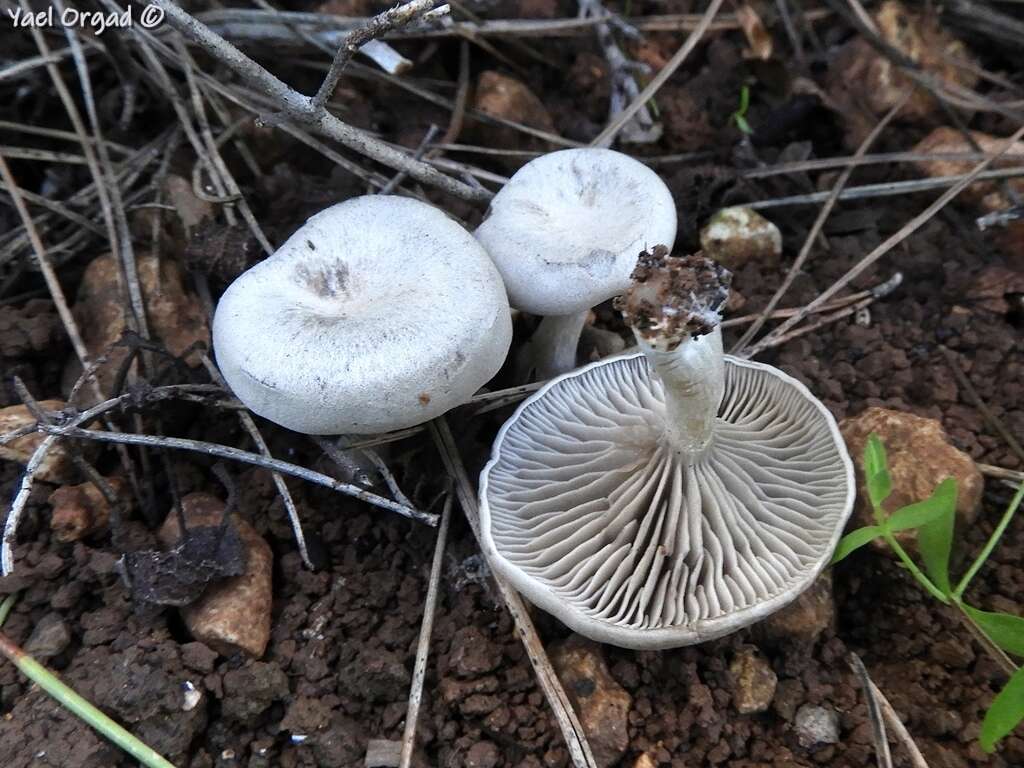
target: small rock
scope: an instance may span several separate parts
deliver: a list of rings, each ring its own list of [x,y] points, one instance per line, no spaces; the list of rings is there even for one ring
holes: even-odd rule
[[[495,768],[500,759],[500,754],[497,747],[491,741],[480,741],[472,745],[466,755],[464,764],[466,768]]]
[[[201,349],[196,351],[194,345],[209,348],[210,338],[205,313],[197,297],[185,289],[184,274],[177,262],[166,258],[160,259],[148,254],[139,254],[136,259],[139,282],[146,310],[149,329],[154,339],[162,343],[172,355],[179,356],[189,352],[184,362],[194,367],[199,365]],[[97,369],[97,379],[103,394],[109,394],[121,364],[131,352],[127,346],[112,348],[121,338],[126,328],[120,264],[111,253],[95,258],[87,267],[81,280],[73,312],[81,330],[84,344],[91,357],[107,354],[109,360]],[[82,370],[77,358],[73,358],[64,370],[64,387],[68,391]],[[90,387],[83,387],[83,396],[91,397]]]
[[[748,647],[741,650],[737,653],[729,669],[733,685],[733,701],[740,714],[752,714],[766,711],[772,703],[778,681],[775,673],[765,659],[758,654],[756,649]]]
[[[51,446],[44,460],[35,473],[37,478],[46,482],[61,484],[71,481],[75,476],[75,471],[64,443],[59,441]],[[38,432],[34,432],[0,445],[0,459],[16,462],[25,466],[46,436]],[[29,425],[35,424],[36,420],[25,405],[13,405],[0,410],[0,434],[8,433]],[[45,411],[60,411],[67,405],[61,400],[42,400],[37,403]]]
[[[823,632],[831,626],[835,617],[835,611],[831,571],[823,571],[809,588],[802,593],[790,604],[755,625],[754,632],[756,636],[771,643],[789,641],[805,645],[812,645]]]
[[[368,741],[364,764],[365,768],[392,768],[399,765],[402,746],[401,742],[392,740],[372,739]]]
[[[879,52],[863,38],[856,38],[844,46],[829,69],[826,88],[834,106],[844,113],[847,146],[855,146],[866,137],[875,121],[863,114],[862,104],[880,117],[898,103],[907,89],[913,87],[912,82],[892,59]],[[971,89],[976,85],[978,78],[973,68],[953,65],[954,60],[973,62],[973,58],[964,44],[951,36],[941,27],[935,15],[913,13],[897,0],[885,0],[873,17],[881,38],[908,58],[927,74],[945,84]],[[938,103],[924,88],[916,88],[900,112],[901,120],[920,121],[936,111]]]
[[[213,671],[217,658],[218,654],[213,650],[201,642],[190,642],[181,646],[182,661],[185,666],[196,671],[204,673],[208,673]]]
[[[484,114],[554,133],[554,125],[550,115],[543,103],[524,82],[491,70],[480,72],[476,85],[473,106]],[[507,147],[532,147],[537,141],[509,127],[486,125],[485,129],[493,145]]]
[[[65,543],[77,541],[106,529],[110,515],[110,504],[97,486],[90,481],[82,484],[66,486],[57,489],[49,496],[48,501],[52,508],[50,526],[56,540]],[[131,495],[125,493],[126,487],[125,481],[118,477],[107,477],[106,482],[122,504],[127,503]]]
[[[815,750],[823,746],[838,743],[839,739],[839,716],[835,710],[821,706],[805,704],[796,711],[794,727],[801,746],[808,750]]]
[[[782,250],[781,234],[775,225],[750,208],[732,207],[719,210],[701,231],[700,240],[704,254],[732,270],[737,269],[752,261],[769,266],[778,264]]]
[[[554,646],[550,655],[553,666],[579,716],[599,768],[607,768],[618,763],[629,745],[628,716],[633,698],[617,683],[608,670],[599,645],[576,636]]]
[[[338,672],[339,683],[349,694],[371,702],[386,703],[403,700],[407,697],[411,677],[401,658],[396,653],[380,648],[367,648],[361,650],[352,661]]]
[[[657,768],[657,764],[654,759],[648,752],[643,752],[636,760],[633,765],[633,768]]]
[[[55,347],[62,344],[62,331],[60,321],[51,301],[47,299],[33,299],[20,306],[7,305],[0,307],[0,357],[12,359],[48,352],[52,354]]]
[[[51,613],[43,616],[35,626],[31,635],[25,646],[25,651],[38,660],[43,661],[59,655],[67,648],[71,641],[71,633],[67,625],[59,614]]]
[[[892,482],[892,492],[882,506],[890,513],[904,506],[928,498],[939,483],[947,477],[956,478],[958,493],[956,511],[959,525],[969,525],[977,518],[984,484],[982,475],[968,455],[954,447],[938,421],[884,408],[872,407],[855,417],[841,421],[840,429],[857,470],[858,487],[855,511],[858,525],[864,526],[876,524],[864,483],[863,466],[863,451],[869,435],[874,431],[885,445]],[[916,529],[896,533],[897,539],[905,546],[913,546],[916,541]],[[882,551],[888,548],[876,541]]]
[[[456,631],[451,642],[449,657],[449,664],[458,676],[466,678],[476,677],[487,673],[497,668],[501,662],[501,651],[486,637],[480,629],[474,626],[466,626]]]
[[[1022,307],[1021,298],[1024,293],[1024,272],[996,265],[992,265],[981,269],[965,296],[975,306],[979,306],[998,314],[1004,315],[1015,311],[1019,313]]]
[[[938,641],[931,645],[929,650],[931,658],[943,666],[952,669],[966,669],[975,659],[975,655],[969,643],[956,638],[947,638]]]
[[[192,637],[228,656],[240,649],[254,658],[262,657],[269,641],[271,624],[273,554],[269,546],[247,522],[236,517],[234,522],[246,549],[246,570],[241,575],[224,579],[209,586],[198,600],[181,609],[182,618]],[[207,526],[220,524],[225,504],[208,493],[191,493],[181,499],[182,510],[187,525]],[[169,514],[158,533],[158,538],[165,547],[172,547],[180,537],[177,514]]]
[[[976,151],[959,130],[951,127],[938,127],[931,132],[913,148],[914,153],[931,154],[945,154],[970,153]],[[992,180],[974,182],[961,193],[962,198],[988,212],[1004,210],[1013,205],[1000,189],[1000,182]],[[931,177],[969,174],[976,161],[937,159],[917,162],[917,166],[922,172]],[[1001,158],[993,162],[991,168],[1006,168],[1020,166],[1024,161],[1024,141],[1016,141]],[[1005,143],[1005,139],[976,131],[969,131],[970,135],[983,153],[994,153]],[[1003,180],[1019,195],[1024,193],[1024,180],[1018,178]]]
[[[223,677],[223,691],[222,712],[226,718],[246,723],[254,722],[262,713],[276,701],[285,698],[289,692],[288,680],[285,674],[277,664],[258,662],[252,662],[240,668],[229,670]]]

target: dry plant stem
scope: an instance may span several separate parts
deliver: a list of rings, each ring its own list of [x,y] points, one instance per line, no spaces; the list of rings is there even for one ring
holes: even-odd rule
[[[370,461],[381,476],[395,500],[401,504],[411,507],[415,506],[408,497],[404,494],[393,475],[380,455],[370,447],[361,449],[361,451]]]
[[[390,31],[404,26],[433,9],[435,0],[412,0],[407,3],[385,11],[370,19],[368,23],[350,33],[342,45],[338,48],[327,74],[318,91],[311,100],[311,107],[316,110],[323,109],[332,96],[346,66],[361,46],[384,35]]]
[[[576,768],[597,768],[583,728],[548,658],[524,603],[519,594],[498,574],[492,572],[492,577],[512,618],[538,680],[562,732],[573,764]],[[476,495],[461,459],[453,436],[444,416],[429,422],[428,427],[448,472],[454,482],[456,491],[465,516],[478,542],[480,542],[480,526]]]
[[[853,172],[856,161],[864,157],[867,151],[906,103],[914,90],[910,88],[876,125],[855,152],[852,163],[845,168],[837,180],[806,237],[798,255],[787,272],[781,284],[757,319],[750,325],[730,352],[735,355],[740,355],[757,334],[787,292],[802,269],[826,221]]]
[[[627,101],[635,98],[639,93],[639,87],[634,76],[636,65],[629,61],[616,42],[610,26],[606,20],[610,15],[599,0],[578,0],[580,18],[596,18],[600,21],[595,27],[596,35],[610,69],[611,93],[609,108],[609,121],[614,119]],[[645,102],[638,112],[623,128],[623,140],[632,143],[645,143],[657,141],[661,134],[661,127],[656,124],[649,108]]]
[[[892,759],[878,700],[866,669],[858,655],[851,652],[848,658],[849,663],[864,690],[875,746],[878,768],[892,768]]]
[[[271,42],[292,39],[296,29],[316,38],[317,43],[335,48],[352,28],[366,23],[366,18],[345,18],[324,14],[284,11],[264,11],[242,8],[225,8],[201,13],[196,17],[225,37],[238,41]],[[522,38],[573,37],[589,33],[602,19],[573,17],[552,19],[491,19],[475,21],[458,20],[439,28],[408,28],[387,34],[387,39],[422,39],[458,37],[474,40],[493,37]],[[654,14],[624,19],[624,23],[640,32],[691,32],[703,24],[703,14]],[[707,27],[709,32],[733,31],[742,28],[734,14],[721,14]],[[827,19],[834,15],[830,10],[817,8],[801,14],[805,22],[814,23]]]
[[[986,476],[1004,480],[1013,481],[1014,485],[1024,482],[1024,472],[1009,469],[984,463],[976,462],[976,467]]]
[[[893,248],[916,231],[961,192],[996,159],[1012,147],[1024,134],[1023,125],[1011,137],[1001,144],[999,149],[992,157],[982,161],[965,176],[930,205],[858,262],[855,266],[791,318],[785,321],[770,334],[764,337],[747,352],[746,357],[752,357],[767,347],[770,342],[788,332],[810,312],[826,302]]]
[[[874,682],[868,678],[870,687],[878,701],[883,716],[889,727],[903,746],[914,768],[930,768],[909,732],[888,700]]]
[[[288,119],[304,124],[338,141],[347,147],[396,170],[403,170],[422,183],[437,187],[457,197],[473,202],[489,200],[490,193],[470,186],[441,173],[428,164],[413,160],[367,133],[340,120],[322,107],[316,108],[312,99],[299,93],[274,76],[221,37],[168,0],[154,0],[154,4],[164,10],[168,22],[212,56],[226,65],[242,78],[252,83],[279,103]]]
[[[314,570],[313,564],[309,556],[300,518],[294,501],[280,472],[272,471],[271,475],[278,493],[286,509],[292,529],[303,562],[309,569]],[[253,441],[262,456],[270,458],[271,454],[267,445],[253,418],[248,410],[238,410],[238,417],[241,425]],[[202,357],[203,364],[216,384],[226,391],[231,391],[219,370],[205,353]]]
[[[108,226],[117,236],[110,239],[111,247],[117,257],[125,283],[128,302],[128,327],[137,332],[144,338],[149,338],[148,324],[135,256],[120,188],[116,180],[108,147],[104,140],[95,102],[90,76],[83,49],[73,25],[63,27],[79,78],[83,99],[96,144],[95,150],[97,162],[90,162],[90,167],[96,180],[101,202],[104,206],[105,217],[111,217]],[[73,120],[77,132],[82,136],[81,145],[86,157],[90,157],[92,150],[85,130],[79,130],[79,120]],[[52,0],[59,14],[64,12],[62,0]],[[74,106],[66,103],[66,108],[71,117]],[[149,355],[142,355],[140,360],[145,361]],[[104,192],[104,184],[110,187]],[[26,0],[21,0],[22,4],[26,6]]]
[[[967,175],[952,175],[902,181],[871,184],[847,188],[839,196],[840,201],[880,198],[948,188],[965,179]],[[747,207],[756,210],[792,205],[817,204],[827,200],[829,192],[816,192],[748,203]],[[1001,180],[1024,176],[1024,168],[1020,166],[981,172],[973,180]]]
[[[453,496],[449,491],[444,503],[437,535],[428,584],[428,588],[417,648],[400,755],[399,768],[410,768],[416,741],[416,733],[429,652],[438,592],[451,515]]]
[[[401,504],[315,471],[273,458],[214,443],[178,438],[128,433],[119,433],[85,429],[75,426],[56,426],[38,425],[38,431],[54,436],[62,436],[71,438],[190,451],[249,464],[270,470],[276,470],[354,497],[373,505],[432,526],[437,526],[437,516]]]
[[[51,671],[34,659],[7,637],[4,633],[0,631],[0,653],[32,682],[41,688],[62,706],[148,768],[174,768],[174,766],[153,749],[142,742],[66,685]]]
[[[666,64],[648,84],[618,116],[591,142],[591,146],[604,147],[610,146],[621,129],[638,113],[675,72],[704,36],[721,7],[724,0],[711,0],[710,5],[702,16],[700,22],[690,34],[685,42]]]
[[[20,194],[20,190],[2,153],[0,153],[0,174],[24,225],[29,239],[35,253],[39,268],[66,332],[79,359],[85,365],[88,361],[88,354],[57,277],[49,262],[46,251],[30,215]]]

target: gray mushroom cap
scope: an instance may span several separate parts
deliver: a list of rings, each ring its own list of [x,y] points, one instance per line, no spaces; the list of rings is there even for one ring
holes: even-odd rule
[[[699,459],[690,463],[675,453],[666,438],[664,390],[643,354],[629,354],[596,363],[553,380],[522,404],[500,432],[480,482],[482,540],[492,566],[532,601],[578,632],[596,640],[636,649],[657,649],[697,643],[725,635],[769,615],[797,597],[826,566],[852,509],[855,491],[853,467],[832,416],[800,382],[769,366],[725,356],[725,385],[712,443]]]
[[[402,197],[366,196],[345,201],[313,216],[272,255],[239,277],[221,297],[214,320],[213,339],[218,364],[235,394],[254,412],[288,428],[310,434],[378,433],[422,423],[464,402],[501,367],[511,342],[510,310],[500,274],[473,236],[433,206]]]
[[[672,195],[656,173],[635,159],[613,150],[596,148],[565,149],[540,156],[523,166],[491,201],[489,215],[475,232],[503,276],[512,306],[537,315],[567,315],[586,310],[626,289],[638,253],[648,246],[664,245],[672,249],[678,221]]]

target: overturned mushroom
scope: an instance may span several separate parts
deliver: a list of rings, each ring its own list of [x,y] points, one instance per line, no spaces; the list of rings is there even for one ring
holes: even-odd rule
[[[675,259],[660,249],[643,254],[621,307],[643,351],[601,361],[555,379],[522,404],[497,437],[491,459],[481,475],[481,517],[484,547],[493,566],[534,602],[583,635],[625,647],[653,649],[693,644],[727,634],[778,610],[807,588],[827,563],[852,508],[855,490],[853,468],[833,418],[801,383],[772,367],[723,355],[719,313],[728,296],[729,273],[701,255]]]
[[[213,329],[215,352],[224,376],[237,396],[254,412],[288,428],[309,434],[378,433],[422,423],[468,400],[502,365],[511,341],[510,311],[501,278],[482,247],[471,235],[437,209],[409,198],[367,195],[349,200],[314,215],[270,257],[243,274],[227,289],[218,306]]]
[[[476,238],[484,245],[504,279],[511,305],[532,314],[545,316],[530,342],[530,357],[521,367],[527,374],[532,367],[541,380],[575,368],[577,346],[589,309],[625,290],[639,250],[661,244],[672,249],[677,225],[675,206],[668,188],[653,171],[627,155],[603,148],[566,149],[540,156],[521,168],[491,202],[488,216],[476,231]]]

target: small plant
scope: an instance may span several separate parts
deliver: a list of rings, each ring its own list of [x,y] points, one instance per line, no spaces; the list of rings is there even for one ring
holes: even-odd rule
[[[904,507],[890,514],[881,506],[893,489],[884,446],[876,434],[870,434],[864,452],[864,469],[868,494],[876,523],[853,531],[841,539],[832,560],[833,565],[857,549],[878,538],[883,539],[922,587],[939,601],[958,610],[965,621],[978,635],[986,649],[1010,675],[1010,679],[993,701],[983,721],[979,738],[982,747],[989,752],[1024,719],[1024,668],[1016,666],[1006,655],[1024,656],[1024,618],[1004,613],[982,611],[966,604],[963,600],[965,590],[997,545],[1024,497],[1024,482],[1020,486],[996,528],[979,555],[954,587],[950,579],[949,564],[954,530],[957,487],[954,478],[948,478],[939,484],[928,499]],[[923,571],[894,537],[898,531],[917,529],[917,544]]]
[[[750,101],[750,90],[748,85],[742,85],[740,93],[738,109],[731,114],[730,118],[741,132],[747,135],[753,134],[753,130],[746,119],[746,114],[748,110]]]

